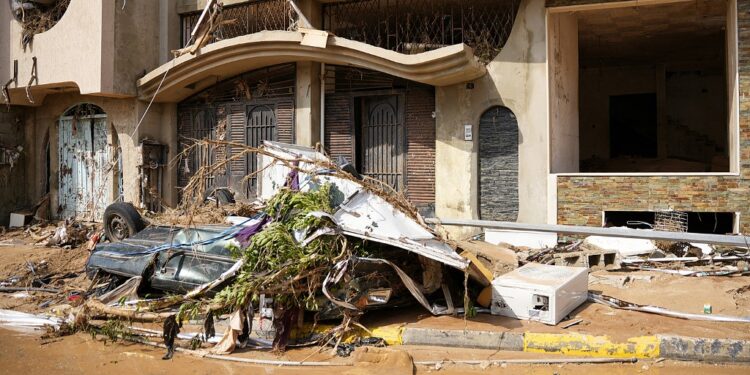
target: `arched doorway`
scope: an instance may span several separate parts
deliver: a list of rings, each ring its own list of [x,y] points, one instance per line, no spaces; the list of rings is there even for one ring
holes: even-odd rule
[[[59,120],[58,135],[59,160],[58,181],[58,216],[63,219],[74,218],[78,220],[101,221],[104,210],[111,201],[113,181],[110,175],[114,167],[111,157],[112,152],[108,142],[107,116],[101,108],[92,104],[79,104],[67,110]]]
[[[479,210],[480,219],[487,220],[510,221],[516,221],[518,214],[518,154],[519,136],[517,119],[509,108],[497,106],[489,109],[482,114],[479,123]]]

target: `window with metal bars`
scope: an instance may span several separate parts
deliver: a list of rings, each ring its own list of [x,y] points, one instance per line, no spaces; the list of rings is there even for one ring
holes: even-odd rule
[[[480,60],[487,63],[497,55],[504,45],[510,33],[521,0],[355,0],[324,4],[323,9],[324,29],[332,32],[337,36],[358,41],[407,54],[413,54],[461,43],[471,46]]]
[[[226,21],[215,30],[209,43],[255,33],[265,30],[289,30],[295,23],[297,17],[287,0],[261,0],[225,7],[222,11],[222,20]],[[194,12],[181,15],[181,44],[184,48],[202,12]]]

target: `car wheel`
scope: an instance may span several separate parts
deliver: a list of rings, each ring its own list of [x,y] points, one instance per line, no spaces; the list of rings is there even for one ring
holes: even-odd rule
[[[106,208],[104,215],[104,227],[107,238],[112,242],[119,242],[135,234],[144,228],[144,224],[142,218],[135,208],[129,203],[118,202],[110,205]]]

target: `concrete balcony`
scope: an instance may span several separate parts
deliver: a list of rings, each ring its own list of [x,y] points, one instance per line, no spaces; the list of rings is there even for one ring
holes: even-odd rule
[[[21,41],[23,29],[21,23],[15,20],[8,6],[0,6],[0,83],[4,84],[10,80],[14,80],[8,87],[12,105],[41,105],[48,94],[64,92],[78,92],[83,95],[91,95],[113,97],[133,97],[135,93],[135,81],[144,70],[158,65],[159,27],[159,3],[154,1],[126,3],[124,8],[116,5],[116,0],[71,0],[70,5],[60,20],[47,31],[34,35],[32,42],[24,49]]]

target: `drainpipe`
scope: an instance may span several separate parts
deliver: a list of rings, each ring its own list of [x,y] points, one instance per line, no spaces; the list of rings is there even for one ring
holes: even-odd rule
[[[320,102],[320,143],[322,148],[326,147],[325,146],[325,83],[325,63],[321,63],[320,66]]]

